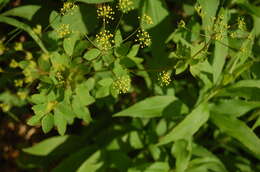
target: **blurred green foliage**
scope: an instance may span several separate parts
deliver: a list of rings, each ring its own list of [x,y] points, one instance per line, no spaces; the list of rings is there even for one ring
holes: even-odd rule
[[[34,171],[38,169],[45,171],[73,171],[84,172],[89,171],[168,172],[256,172],[260,171],[260,140],[259,136],[260,116],[260,38],[260,0],[194,0],[190,1],[164,0],[79,0],[72,2],[50,1],[27,1],[13,8],[8,0],[0,0],[1,37],[0,42],[0,99],[1,115],[13,117],[17,121],[23,112],[32,114],[26,124],[33,126],[41,126],[44,133],[53,133],[51,137],[30,147],[23,148],[23,153],[17,161],[19,168]],[[17,39],[18,35],[25,37],[23,41]],[[73,130],[73,125],[80,129]]]

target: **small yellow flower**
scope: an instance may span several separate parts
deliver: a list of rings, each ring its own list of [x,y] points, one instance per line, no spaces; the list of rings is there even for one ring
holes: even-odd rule
[[[63,38],[68,35],[71,34],[71,31],[69,27],[69,24],[61,24],[57,31],[58,34],[60,38]]]
[[[98,45],[97,46],[101,49],[105,51],[112,47],[112,45],[114,42],[114,40],[112,40],[113,36],[108,30],[103,30],[105,31],[102,31],[98,34],[96,36],[96,41]]]
[[[246,24],[244,20],[244,18],[240,17],[238,17],[237,20],[237,24],[239,29],[242,30],[246,30]]]
[[[137,42],[139,42],[141,48],[143,48],[150,45],[151,43],[151,38],[148,32],[142,29],[140,30],[138,30],[137,37],[138,38],[134,40]]]
[[[19,67],[19,63],[14,59],[12,59],[10,64],[9,65],[10,68],[15,68]]]
[[[2,42],[1,40],[0,43],[0,55],[1,55],[5,52],[6,48]]]
[[[42,26],[40,25],[36,25],[35,29],[34,27],[33,29],[34,33],[39,34],[37,35],[41,35],[42,31]]]
[[[184,20],[181,20],[178,24],[179,27],[181,28],[185,28],[186,26],[186,24]]]
[[[23,80],[19,79],[20,80],[14,80],[14,83],[16,87],[22,87],[23,85]]]
[[[61,15],[73,15],[74,9],[76,9],[78,6],[71,2],[65,2],[63,5],[63,6],[60,10]]]
[[[111,20],[114,20],[114,17],[113,16],[115,13],[112,8],[108,5],[100,5],[97,10],[97,13],[98,17],[103,19],[103,22],[108,23],[110,19]]]
[[[4,72],[4,71],[0,66],[0,73]]]
[[[238,35],[234,32],[232,32],[229,34],[232,39],[235,39],[237,36]]]
[[[32,53],[28,51],[27,52],[26,50],[25,55],[26,60],[31,60],[33,57]]]
[[[8,112],[11,108],[11,106],[10,105],[5,103],[1,103],[0,105],[0,109],[1,108],[3,112]]]
[[[15,43],[14,49],[17,51],[22,51],[23,49],[23,44],[20,42],[16,42],[18,43]]]
[[[158,80],[160,81],[160,85],[162,86],[166,86],[170,84],[171,82],[171,77],[169,72],[163,71],[160,73],[159,74]]]
[[[46,111],[47,113],[52,111],[54,108],[58,103],[57,101],[50,101],[52,102],[48,102],[46,109]]]
[[[120,77],[119,77],[115,80],[113,84],[113,88],[116,90],[118,90],[119,94],[123,94],[128,93],[131,87],[131,80],[129,76],[122,76]]]
[[[18,91],[17,94],[19,98],[23,100],[27,98],[28,96],[28,92],[24,91]]]
[[[205,16],[205,12],[203,12],[202,7],[201,5],[197,5],[196,4],[195,9],[199,16],[203,18]]]
[[[133,1],[131,0],[119,0],[118,4],[118,8],[124,13],[126,13],[134,9],[133,5]]]
[[[152,19],[149,15],[145,14],[141,17],[138,17],[138,19],[141,19],[141,25],[146,24],[150,25],[154,24]]]

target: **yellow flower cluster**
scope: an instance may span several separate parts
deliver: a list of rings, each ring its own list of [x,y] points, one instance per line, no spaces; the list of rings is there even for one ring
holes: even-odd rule
[[[42,31],[42,26],[40,25],[36,25],[35,29],[34,27],[33,29],[34,33],[39,34],[37,35],[41,35]]]
[[[59,71],[56,73],[56,77],[57,79],[59,84],[61,85],[65,83],[64,78],[61,71]]]
[[[195,9],[199,16],[203,18],[205,16],[205,12],[203,12],[202,7],[202,6],[198,4],[198,5],[195,6]]]
[[[70,15],[73,15],[74,13],[73,12],[76,7],[77,9],[77,5],[73,4],[75,3],[69,2],[65,2],[63,5],[63,6],[60,10],[61,15],[68,15],[66,14]]]
[[[14,80],[14,85],[17,87],[22,87],[23,85],[23,80],[19,79],[20,80]]]
[[[178,24],[179,27],[181,28],[185,28],[186,26],[186,24],[184,20],[181,20]]]
[[[9,65],[10,68],[15,68],[19,67],[19,63],[14,59],[12,59]]]
[[[160,85],[162,86],[166,86],[170,84],[171,80],[170,73],[165,71],[163,71],[160,73],[159,74],[158,80],[160,81]]]
[[[28,92],[24,91],[18,91],[17,94],[18,97],[23,100],[27,98],[28,96]]]
[[[230,24],[229,26],[228,24],[224,22],[224,16],[222,15],[218,16],[217,18],[215,17],[212,18],[212,19],[214,22],[213,29],[208,28],[209,31],[213,31],[213,35],[215,37],[213,37],[214,39],[220,41],[218,40],[222,40],[225,35],[226,37],[225,32],[225,31],[229,29],[230,28]]]
[[[108,5],[100,5],[97,10],[97,13],[98,17],[103,19],[103,22],[108,23],[109,23],[109,20],[114,20],[114,17],[113,16],[115,13],[112,8]]]
[[[31,60],[30,62],[29,60],[29,63],[27,67],[23,70],[23,74],[25,75],[25,83],[29,83],[33,82],[34,78],[33,76],[36,71],[37,73],[37,66],[36,62],[35,62]]]
[[[23,51],[23,44],[20,42],[16,42],[14,48],[16,51]]]
[[[0,109],[1,108],[3,112],[8,112],[11,108],[11,106],[10,105],[5,103],[1,103],[0,105]]]
[[[131,80],[129,76],[120,76],[122,77],[118,77],[116,80],[115,82],[114,80],[113,86],[115,90],[118,90],[119,94],[124,94],[128,92],[129,92],[129,91],[131,87]]]
[[[152,19],[149,15],[145,14],[141,17],[143,18],[139,17],[137,18],[140,19],[141,19],[142,23],[140,24],[147,24],[152,25],[153,24],[153,20]]]
[[[69,24],[61,24],[57,30],[57,32],[60,38],[63,38],[68,35],[71,34],[71,31],[69,27]]]
[[[238,17],[237,20],[237,24],[239,29],[245,31],[246,29],[246,24],[244,20],[244,18],[240,17]]]
[[[113,36],[108,30],[103,30],[105,31],[102,31],[98,34],[96,36],[96,41],[98,45],[97,45],[100,49],[105,51],[112,47],[112,45],[114,42],[114,40],[112,40]]]
[[[0,55],[4,54],[4,53],[6,49],[6,48],[2,42],[1,40],[0,42]]]
[[[124,13],[126,13],[134,9],[133,2],[132,0],[119,0],[118,4],[118,8]]]
[[[137,37],[138,38],[134,40],[137,42],[139,42],[141,48],[143,48],[150,45],[151,43],[151,38],[148,32],[142,29],[140,30],[138,30]]]

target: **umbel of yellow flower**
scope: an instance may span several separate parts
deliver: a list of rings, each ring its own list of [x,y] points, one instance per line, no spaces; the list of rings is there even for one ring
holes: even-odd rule
[[[97,13],[98,17],[103,19],[103,22],[108,23],[109,23],[109,20],[114,20],[114,17],[113,16],[115,13],[112,8],[108,5],[100,5],[97,10]]]
[[[160,73],[159,74],[158,80],[160,81],[160,85],[162,86],[166,86],[170,84],[171,80],[170,73],[165,71],[163,71]]]
[[[120,77],[119,77],[115,80],[113,84],[113,88],[119,92],[119,94],[124,94],[128,92],[129,92],[131,85],[131,80],[129,76],[122,76]]]
[[[137,42],[139,42],[141,48],[143,48],[150,45],[151,44],[151,40],[150,36],[148,32],[142,29],[140,30],[138,30],[137,37],[138,38],[134,40]]]
[[[133,1],[131,0],[119,0],[118,4],[118,8],[124,13],[126,13],[134,9],[133,5]]]
[[[244,18],[240,17],[238,17],[237,20],[237,24],[239,29],[245,31],[246,29],[246,24],[244,20]]]
[[[105,50],[105,51],[112,47],[112,45],[114,42],[114,40],[112,40],[113,36],[108,30],[103,30],[105,31],[101,31],[98,35],[97,33],[96,38],[97,45],[100,49]]]
[[[69,2],[65,2],[63,5],[63,6],[60,10],[61,15],[65,15],[70,14],[68,15],[73,15],[73,12],[76,7],[77,9],[77,5],[73,4],[75,3]]]
[[[69,24],[61,24],[57,30],[57,32],[60,38],[63,38],[68,35],[71,34],[71,31],[69,27]]]

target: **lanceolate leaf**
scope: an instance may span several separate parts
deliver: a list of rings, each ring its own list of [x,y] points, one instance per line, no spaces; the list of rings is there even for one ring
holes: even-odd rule
[[[207,121],[209,117],[209,111],[208,104],[202,104],[197,107],[182,121],[167,134],[159,140],[159,145],[167,144],[167,143],[181,139],[188,139],[194,135],[205,122],[207,122]]]
[[[15,8],[14,8],[3,13],[2,14],[2,15],[7,16],[14,16],[21,17],[26,19],[31,20],[34,15],[34,14],[42,7],[38,5],[26,5],[22,6],[19,7]]]
[[[122,111],[115,114],[114,117],[118,117],[125,116],[131,117],[150,118],[162,116],[162,113],[165,108],[176,100],[178,100],[173,96],[156,96],[154,97],[148,98],[135,104],[132,106]]]
[[[254,132],[243,122],[235,118],[230,117],[224,114],[212,113],[211,114],[211,119],[215,125],[221,129],[222,131],[241,142],[244,146],[246,146],[259,160],[260,158],[260,140]]]
[[[27,32],[35,41],[43,51],[43,52],[47,53],[48,52],[44,45],[43,44],[41,40],[33,31],[30,27],[30,26],[15,19],[9,17],[1,16],[0,14],[0,22],[3,22],[18,28],[23,30]]]
[[[42,156],[46,156],[47,155],[51,152],[56,148],[67,140],[68,136],[57,136],[45,140],[31,147],[23,149],[24,152],[34,155]]]

